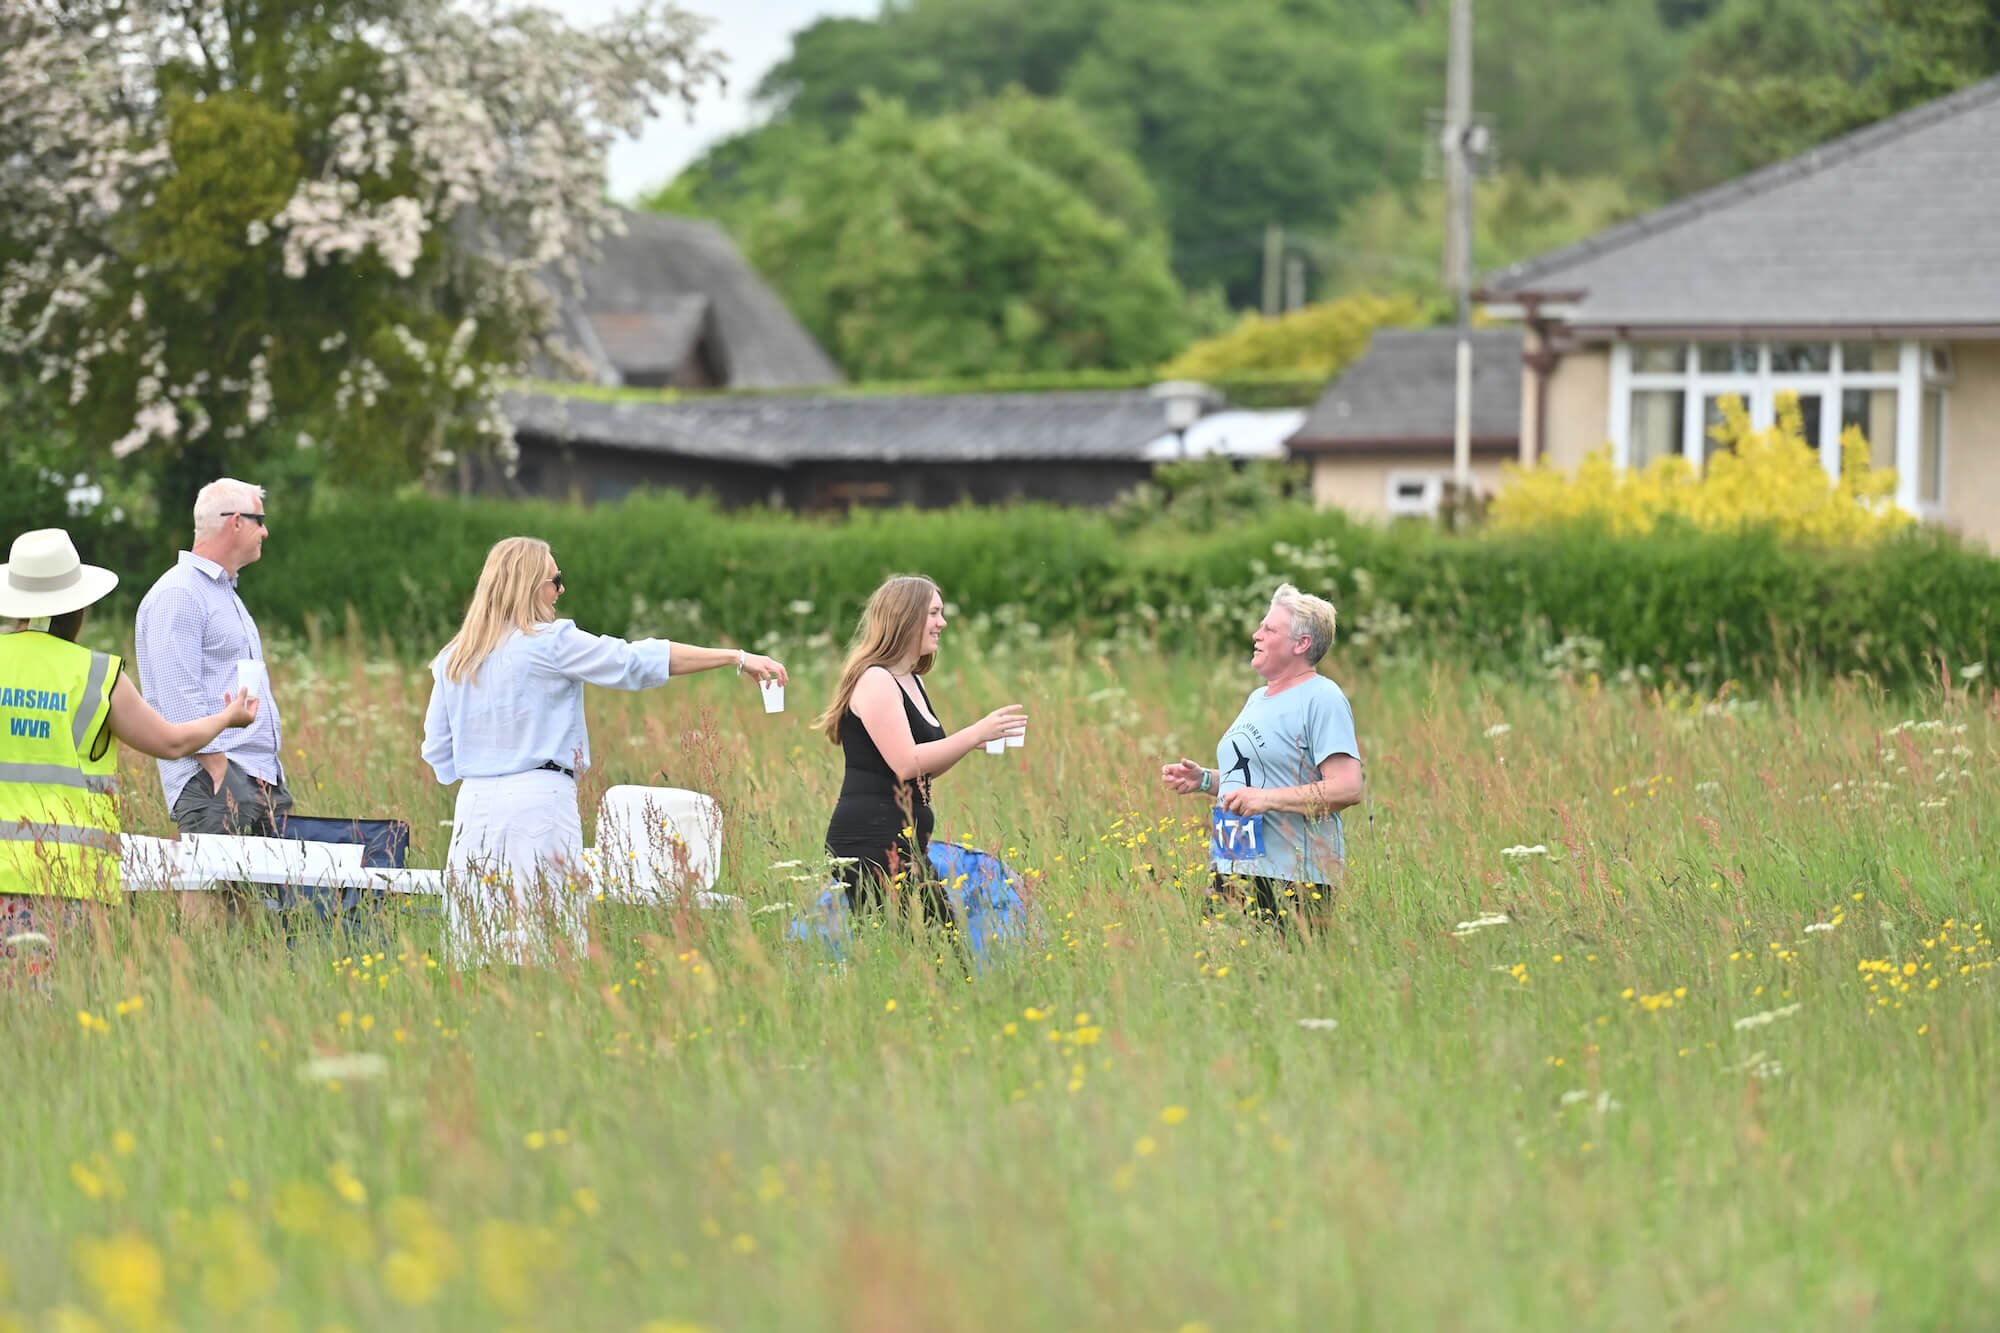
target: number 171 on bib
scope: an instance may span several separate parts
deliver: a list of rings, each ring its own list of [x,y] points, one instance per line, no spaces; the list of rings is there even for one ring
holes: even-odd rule
[[[1262,815],[1238,815],[1216,806],[1211,812],[1211,853],[1214,858],[1225,860],[1254,860],[1264,855]]]

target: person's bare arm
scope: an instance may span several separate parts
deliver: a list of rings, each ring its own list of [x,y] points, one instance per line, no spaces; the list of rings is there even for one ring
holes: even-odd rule
[[[223,710],[205,717],[182,723],[170,722],[154,709],[127,677],[121,675],[112,691],[110,725],[116,738],[141,752],[157,758],[176,759],[195,755],[219,786],[227,764],[226,754],[195,754],[227,728],[249,726],[258,714],[260,700],[237,693],[225,693]]]
[[[739,669],[742,673],[757,681],[771,680],[781,685],[788,684],[788,673],[783,664],[767,656],[736,649],[706,647],[673,641],[671,645],[671,671],[676,676],[723,668]]]
[[[968,726],[935,741],[916,743],[903,707],[903,690],[886,669],[871,668],[857,682],[849,703],[883,757],[900,780],[910,781],[920,776],[943,774],[976,748],[1009,735],[1023,733],[1027,719],[1022,705],[1005,705]]]
[[[1321,763],[1319,781],[1281,788],[1239,788],[1222,797],[1220,804],[1234,814],[1249,815],[1278,811],[1317,817],[1328,815],[1358,804],[1362,796],[1364,782],[1361,761],[1353,755],[1331,755]]]

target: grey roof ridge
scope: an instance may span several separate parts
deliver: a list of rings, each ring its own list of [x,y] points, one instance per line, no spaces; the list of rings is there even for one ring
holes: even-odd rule
[[[1516,263],[1495,273],[1489,281],[1496,294],[1522,292],[1525,284],[1581,262],[1665,232],[1717,210],[1832,167],[2000,98],[2000,75],[1857,129],[1792,157],[1697,192],[1549,254]]]

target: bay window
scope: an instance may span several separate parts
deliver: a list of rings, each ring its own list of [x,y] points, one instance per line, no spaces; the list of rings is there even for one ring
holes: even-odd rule
[[[1723,420],[1722,403],[1729,395],[1742,399],[1754,428],[1773,424],[1780,395],[1795,395],[1807,442],[1830,476],[1839,476],[1841,435],[1849,426],[1858,428],[1867,441],[1870,466],[1898,471],[1897,502],[1906,509],[1927,513],[1942,504],[1944,464],[1944,389],[1950,368],[1949,350],[1902,342],[1792,339],[1761,341],[1717,339],[1685,342],[1619,342],[1612,345],[1609,434],[1619,466],[1642,468],[1657,458],[1679,454],[1700,470],[1716,445],[1711,432]]]

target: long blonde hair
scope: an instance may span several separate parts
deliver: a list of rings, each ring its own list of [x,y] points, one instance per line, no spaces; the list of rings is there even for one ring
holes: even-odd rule
[[[546,541],[530,537],[509,537],[498,542],[490,549],[459,633],[446,645],[445,678],[455,683],[475,682],[481,666],[514,631],[535,634],[540,623],[537,598],[552,550]]]
[[[862,612],[833,697],[826,710],[813,722],[832,743],[839,744],[840,724],[861,676],[874,665],[892,668],[914,655],[922,641],[931,598],[940,592],[934,581],[923,575],[893,575],[874,591]],[[930,671],[935,655],[926,653],[916,658],[914,673],[920,675]]]

